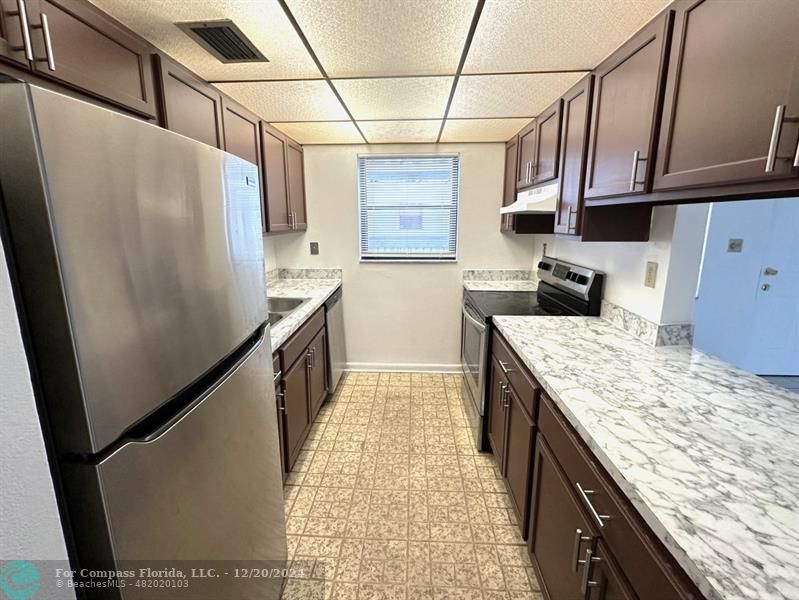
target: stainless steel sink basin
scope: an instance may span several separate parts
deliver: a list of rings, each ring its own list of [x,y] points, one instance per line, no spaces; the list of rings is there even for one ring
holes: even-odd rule
[[[278,322],[284,318],[284,314],[279,313],[269,312],[268,315],[268,320],[270,325],[274,325]]]
[[[267,297],[267,308],[270,313],[281,313],[285,314],[293,311],[308,299],[304,298],[273,297]]]

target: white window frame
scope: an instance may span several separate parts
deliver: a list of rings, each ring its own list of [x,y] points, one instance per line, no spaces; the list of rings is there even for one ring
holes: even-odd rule
[[[358,154],[356,158],[357,184],[356,194],[358,229],[358,238],[357,243],[360,263],[394,263],[454,264],[458,262],[460,241],[461,201],[460,193],[461,173],[461,153],[411,153],[389,154],[369,153],[371,154]],[[362,184],[360,160],[370,158],[406,158],[410,159],[427,158],[456,158],[458,167],[456,187],[457,192],[455,202],[455,249],[453,255],[433,255],[426,257],[421,254],[416,256],[410,255],[392,257],[389,253],[384,256],[364,256],[361,242],[363,238],[362,223],[362,205],[360,199]]]

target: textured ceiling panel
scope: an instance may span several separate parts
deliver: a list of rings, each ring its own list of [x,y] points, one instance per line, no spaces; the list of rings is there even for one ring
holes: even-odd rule
[[[441,120],[423,121],[362,121],[357,123],[370,143],[392,143],[425,142],[431,143],[436,141],[441,124]]]
[[[554,74],[464,76],[459,79],[449,114],[449,118],[496,118],[535,117],[585,75],[580,73],[557,73]]]
[[[377,79],[358,79],[336,80],[334,84],[355,119],[419,119],[443,117],[453,78],[449,77],[429,77],[423,78]]]
[[[276,0],[90,0],[96,5],[144,37],[160,49],[203,77],[210,80],[229,79],[319,77],[319,72],[282,9]],[[177,22],[231,19],[268,59],[269,63],[223,64],[173,24]]]
[[[277,82],[242,83],[217,83],[218,88],[254,112],[266,121],[292,121],[347,120],[348,116],[326,81],[281,81]]]
[[[504,142],[511,138],[531,120],[523,117],[522,119],[476,119],[456,120],[448,119],[445,125],[440,142]]]
[[[287,0],[288,5],[325,69],[331,77],[346,76],[379,76],[403,74],[454,74],[462,52],[476,4],[476,0],[324,0]]]
[[[592,69],[667,5],[669,0],[487,0],[478,25],[464,68],[465,73],[584,69]]]
[[[300,144],[362,143],[363,139],[351,121],[341,122],[322,122],[300,123],[275,123],[275,127],[291,137]]]

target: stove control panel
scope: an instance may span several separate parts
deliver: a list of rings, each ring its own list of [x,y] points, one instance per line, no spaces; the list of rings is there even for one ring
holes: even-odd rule
[[[573,293],[587,299],[595,280],[600,284],[604,274],[594,270],[550,257],[544,256],[538,264],[538,275],[539,279],[557,287],[567,289]]]

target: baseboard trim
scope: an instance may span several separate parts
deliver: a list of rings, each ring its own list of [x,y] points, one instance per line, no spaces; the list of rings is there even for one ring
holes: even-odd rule
[[[348,362],[344,371],[379,372],[418,372],[422,373],[426,372],[445,373],[461,373],[461,366],[459,363],[455,364],[428,364],[406,363],[366,363]]]

